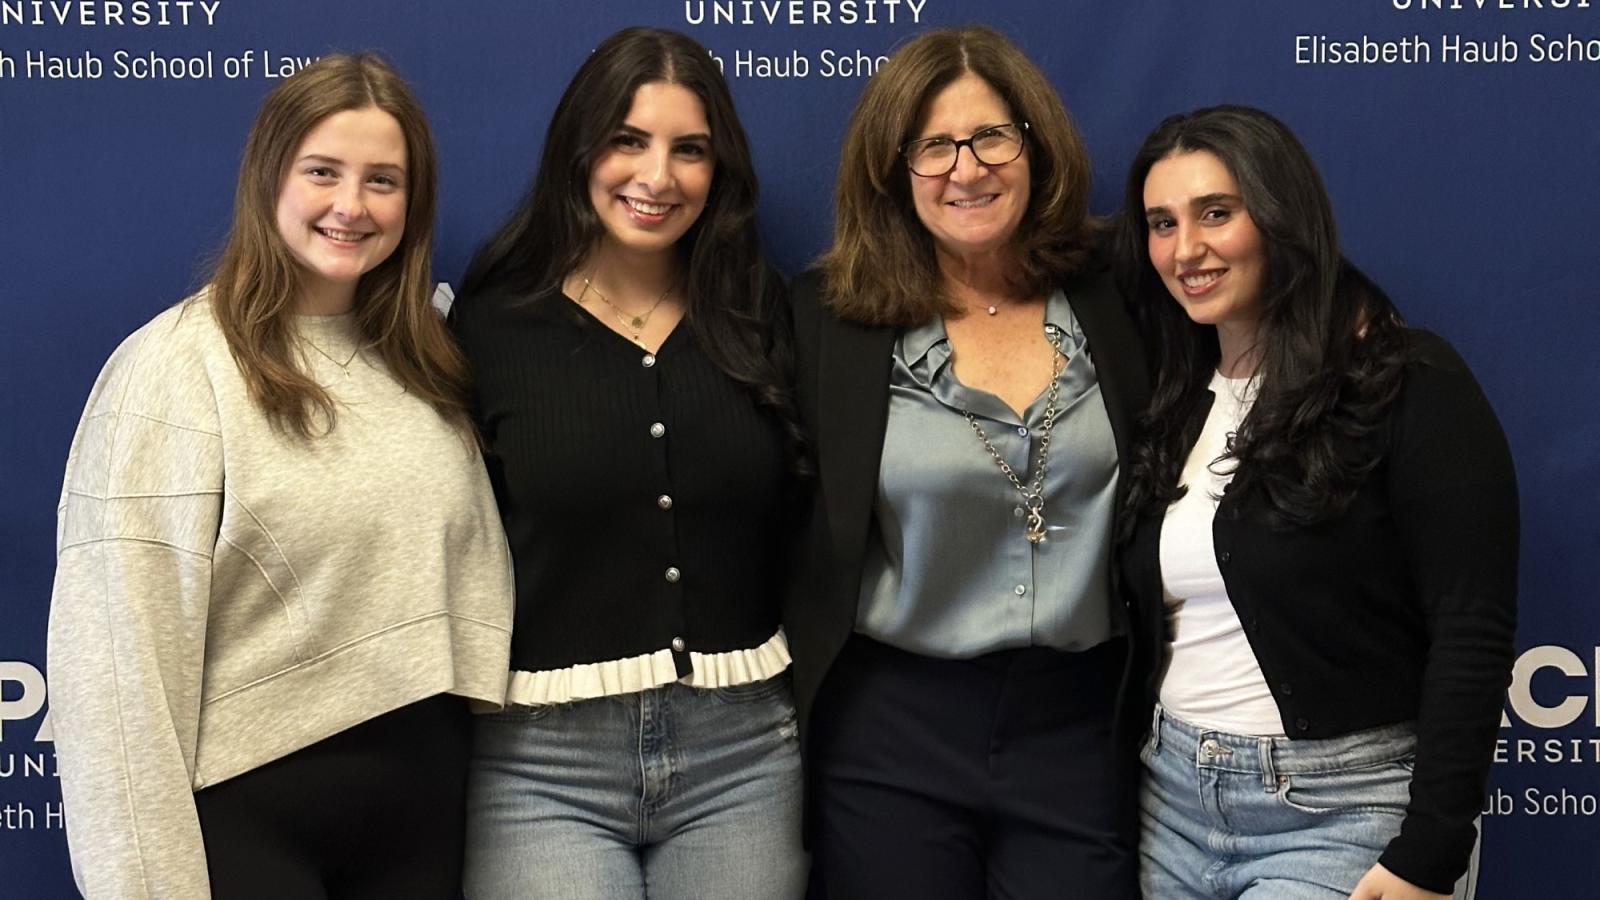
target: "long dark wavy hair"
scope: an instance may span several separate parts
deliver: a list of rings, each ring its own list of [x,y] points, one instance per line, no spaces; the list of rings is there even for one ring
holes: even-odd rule
[[[1331,206],[1322,181],[1306,150],[1283,123],[1262,110],[1239,106],[1216,106],[1167,118],[1146,138],[1130,169],[1115,235],[1119,280],[1152,349],[1155,389],[1131,462],[1125,523],[1163,510],[1186,492],[1179,480],[1194,433],[1197,410],[1220,359],[1216,327],[1194,323],[1166,289],[1151,262],[1143,197],[1146,178],[1154,163],[1179,153],[1208,152],[1218,158],[1237,182],[1245,209],[1262,236],[1265,260],[1261,287],[1256,400],[1222,462],[1237,463],[1229,494],[1259,499],[1269,522],[1277,527],[1305,526],[1341,514],[1380,459],[1373,437],[1399,390],[1408,350],[1403,320],[1384,292],[1340,254]]]
[[[558,289],[566,275],[580,267],[604,234],[604,227],[589,197],[588,184],[592,167],[627,116],[638,87],[658,81],[681,86],[699,98],[707,119],[716,170],[703,212],[676,245],[685,263],[685,322],[708,357],[722,372],[751,391],[758,405],[776,417],[785,430],[791,468],[807,473],[805,442],[792,392],[793,347],[783,282],[763,257],[756,222],[758,186],[746,136],[725,81],[705,47],[674,31],[638,27],[617,32],[599,45],[578,70],[561,98],[547,130],[538,171],[531,186],[507,220],[475,254],[463,282],[461,302],[520,302]]]

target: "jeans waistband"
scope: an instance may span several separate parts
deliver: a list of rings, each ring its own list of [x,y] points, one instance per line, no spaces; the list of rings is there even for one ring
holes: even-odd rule
[[[1331,738],[1317,739],[1297,739],[1240,735],[1204,728],[1170,716],[1157,703],[1152,720],[1152,752],[1170,746],[1174,751],[1192,754],[1197,766],[1240,773],[1258,773],[1268,776],[1333,772],[1399,761],[1414,754],[1416,745],[1416,723],[1407,722],[1375,727]]]

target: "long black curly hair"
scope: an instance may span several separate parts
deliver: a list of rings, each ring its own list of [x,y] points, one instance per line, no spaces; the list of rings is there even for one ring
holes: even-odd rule
[[[1151,263],[1143,195],[1146,176],[1157,162],[1175,154],[1206,151],[1219,159],[1239,185],[1243,205],[1263,238],[1265,260],[1260,299],[1261,317],[1257,337],[1259,393],[1224,459],[1237,463],[1229,495],[1258,496],[1271,524],[1282,527],[1307,525],[1341,514],[1381,457],[1373,436],[1399,391],[1408,349],[1404,322],[1386,293],[1340,254],[1331,206],[1321,178],[1304,147],[1283,123],[1262,110],[1229,104],[1168,117],[1146,138],[1131,167],[1115,234],[1119,281],[1152,350],[1155,389],[1130,465],[1125,522],[1162,511],[1187,490],[1179,483],[1197,410],[1220,359],[1216,327],[1194,323],[1166,289]]]

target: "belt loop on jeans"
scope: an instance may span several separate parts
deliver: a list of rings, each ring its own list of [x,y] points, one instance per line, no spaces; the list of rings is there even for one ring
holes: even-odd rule
[[[1161,739],[1161,728],[1163,716],[1162,704],[1158,703],[1153,706],[1151,725],[1150,751],[1152,755],[1159,751]]]
[[[1263,790],[1267,793],[1275,793],[1279,785],[1278,777],[1274,767],[1273,754],[1274,739],[1267,737],[1259,737],[1258,742],[1258,756]]]

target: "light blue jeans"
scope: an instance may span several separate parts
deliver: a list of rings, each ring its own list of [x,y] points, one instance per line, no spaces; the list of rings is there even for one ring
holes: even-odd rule
[[[1416,739],[1413,725],[1386,726],[1329,739],[1297,740],[1250,737],[1207,730],[1170,717],[1157,707],[1151,734],[1141,753],[1145,768],[1141,802],[1141,888],[1153,900],[1244,898],[1248,900],[1345,900],[1399,830],[1407,806]],[[1476,874],[1476,849],[1472,869],[1456,888],[1455,898],[1470,898]]]
[[[468,900],[625,900],[629,898],[719,900],[797,900],[804,895],[808,863],[801,842],[801,765],[789,676],[726,689],[696,689],[675,684],[638,693],[484,716],[478,720],[468,783],[465,893]]]

